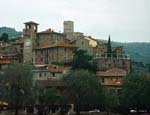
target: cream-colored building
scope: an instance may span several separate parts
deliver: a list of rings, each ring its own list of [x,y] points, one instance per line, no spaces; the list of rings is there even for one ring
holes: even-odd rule
[[[96,40],[89,36],[86,36],[83,38],[89,40],[89,45],[93,46],[91,47],[96,47],[98,44],[97,40]]]

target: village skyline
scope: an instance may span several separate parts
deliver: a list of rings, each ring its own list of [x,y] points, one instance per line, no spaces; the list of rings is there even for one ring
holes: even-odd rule
[[[6,0],[4,1],[0,1],[1,7],[0,13],[6,15],[1,16],[0,26],[14,27],[18,31],[22,31],[23,25],[22,23],[27,21],[32,20],[40,24],[39,27],[39,31],[43,31],[49,28],[51,28],[58,32],[63,32],[63,20],[70,20],[75,22],[75,31],[83,32],[88,36],[92,36],[97,39],[102,39],[107,40],[110,33],[113,41],[124,42],[150,42],[150,23],[149,18],[150,20],[149,5],[150,5],[149,0],[125,0],[127,1],[119,0],[114,1],[108,0],[95,0],[94,2],[85,0],[79,1],[72,1],[74,0],[67,1],[61,0],[63,1],[52,1],[46,0],[44,3],[42,0],[34,1],[36,0],[31,0],[28,5],[29,0],[23,1],[16,0],[10,1]],[[5,6],[12,10],[6,10]]]

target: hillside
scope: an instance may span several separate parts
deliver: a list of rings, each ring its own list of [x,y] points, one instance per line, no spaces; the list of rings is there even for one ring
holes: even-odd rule
[[[137,42],[133,43],[126,43],[112,42],[112,45],[115,46],[123,46],[125,52],[129,54],[131,58],[131,60],[138,61],[139,62],[150,63],[150,43],[135,43]]]
[[[111,41],[113,47],[116,46],[123,46],[124,51],[129,54],[129,55],[131,59],[131,60],[139,62],[142,62],[146,64],[146,63],[150,63],[150,41],[149,43],[145,42],[142,43],[138,42],[125,43],[117,42],[112,41],[112,43]],[[105,40],[100,40],[98,41],[102,41],[106,43],[108,42]]]
[[[19,32],[17,31],[13,28],[7,27],[0,27],[0,35],[1,37],[3,33],[7,33],[9,37],[9,39],[14,39],[18,37],[21,37],[22,33],[23,32]]]

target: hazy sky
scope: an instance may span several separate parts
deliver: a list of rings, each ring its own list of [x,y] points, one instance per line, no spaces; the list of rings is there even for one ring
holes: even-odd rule
[[[55,31],[59,31],[63,32],[63,20],[70,20],[74,21],[75,32],[76,31],[82,32],[86,35],[101,39],[107,39],[110,33],[112,41],[130,42],[134,41],[139,42],[150,42],[150,0],[0,0],[0,26],[5,26],[14,27],[20,31],[24,28],[23,22],[32,20],[39,23],[39,32],[48,28],[53,28]]]

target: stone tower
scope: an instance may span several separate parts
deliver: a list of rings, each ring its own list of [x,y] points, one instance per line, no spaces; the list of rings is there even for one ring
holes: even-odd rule
[[[38,24],[32,21],[30,21],[23,24],[25,24],[25,29],[23,29],[24,43],[24,47],[23,51],[24,51],[23,57],[24,63],[34,63],[32,62],[33,58],[33,51],[32,53],[34,46],[35,48],[36,36],[38,29]]]
[[[71,33],[69,32],[73,33],[74,31],[74,22],[72,21],[64,21],[64,33]]]
[[[32,40],[32,43],[34,47],[35,45],[36,34],[38,30],[38,26],[39,24],[32,21],[27,22],[23,23],[25,24],[25,29],[23,29],[23,35],[24,37]]]
[[[72,21],[64,21],[63,26],[64,24],[64,32],[66,35],[67,39],[71,39],[69,40],[73,39],[74,27],[74,22]]]

